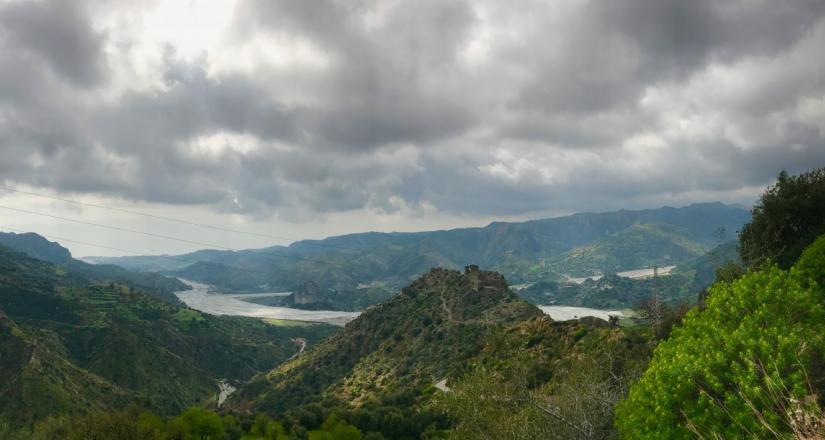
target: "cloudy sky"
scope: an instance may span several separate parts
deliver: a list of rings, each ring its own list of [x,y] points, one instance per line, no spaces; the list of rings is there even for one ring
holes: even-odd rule
[[[411,230],[482,225],[494,219],[517,220],[570,213],[718,201],[749,204],[783,167],[793,173],[825,165],[825,0],[600,0],[509,1],[221,0],[69,0],[0,2],[0,184],[17,190],[265,234],[271,237],[228,233],[0,189],[0,230],[33,230],[47,235],[149,253],[180,252],[201,246],[66,221],[70,218],[237,248],[286,243],[289,239],[368,230]],[[124,253],[63,241],[78,255],[108,255]]]

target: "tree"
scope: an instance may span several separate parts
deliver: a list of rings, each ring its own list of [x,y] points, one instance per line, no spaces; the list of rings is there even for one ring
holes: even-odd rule
[[[796,176],[789,176],[784,170],[779,174],[777,182],[765,191],[754,208],[752,221],[744,226],[740,234],[740,255],[748,267],[757,267],[772,262],[785,270],[793,265],[806,247],[825,232],[825,167]]]
[[[793,431],[786,407],[776,395],[787,395],[787,401],[802,401],[808,396],[824,392],[822,360],[825,349],[825,285],[819,283],[825,273],[825,235],[807,250],[794,268],[787,272],[773,266],[751,273],[732,283],[718,283],[712,287],[704,311],[695,309],[688,313],[682,326],[674,329],[672,336],[658,346],[649,367],[639,382],[632,388],[628,398],[618,406],[616,424],[623,438],[668,439],[688,439],[699,435],[705,438],[782,438]]]
[[[214,412],[200,407],[191,407],[184,412],[179,418],[183,420],[189,428],[189,433],[195,438],[202,440],[212,439],[217,438],[223,434],[223,422],[219,416]]]
[[[264,414],[260,412],[256,417],[250,429],[250,434],[269,440],[284,440],[288,438],[285,430],[283,426],[280,422],[274,421]]]
[[[623,371],[612,371],[617,361],[609,351],[591,357],[582,353],[577,359],[553,365],[554,381],[534,388],[528,379],[534,366],[522,358],[513,363],[512,370],[503,373],[484,368],[479,369],[468,375],[449,392],[437,394],[433,404],[449,414],[455,422],[452,437],[465,439],[534,440],[590,440],[615,438],[615,431],[612,425],[614,404],[626,395],[630,378],[637,377],[632,366]]]
[[[350,425],[345,421],[340,419],[336,414],[331,414],[323,423],[320,430],[314,430],[309,433],[309,440],[361,440],[362,436],[361,431],[354,426]]]

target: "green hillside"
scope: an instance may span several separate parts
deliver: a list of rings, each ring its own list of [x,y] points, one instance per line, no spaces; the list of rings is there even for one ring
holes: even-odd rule
[[[175,291],[186,290],[187,286],[178,280],[152,272],[133,272],[118,266],[106,264],[98,265],[89,264],[73,258],[68,250],[58,243],[49,241],[37,234],[33,233],[16,234],[0,232],[0,245],[53,264],[73,273],[82,275],[97,282],[113,282],[141,290],[157,298],[173,304],[182,305],[174,294]]]
[[[235,382],[247,379],[259,371],[267,370],[291,356],[297,350],[290,337],[308,337],[311,343],[332,330],[327,326],[275,327],[253,319],[209,316],[159,300],[141,291],[119,284],[98,282],[64,268],[0,247],[0,368],[4,379],[0,385],[0,401],[9,403],[0,407],[0,418],[24,424],[55,414],[72,415],[136,405],[164,414],[174,414],[195,403],[208,401],[217,391],[217,379],[222,378]]]
[[[436,383],[443,380],[451,387],[460,385],[464,379],[475,372],[489,370],[512,376],[515,367],[523,367],[533,388],[563,381],[566,376],[553,373],[559,367],[583,358],[592,359],[608,352],[616,356],[615,373],[623,373],[633,359],[645,359],[649,348],[646,341],[600,320],[553,322],[536,308],[510,292],[502,276],[493,272],[469,270],[464,273],[435,268],[417,280],[391,300],[371,308],[332,337],[297,358],[278,367],[267,374],[258,376],[234,395],[229,404],[236,410],[246,412],[262,411],[275,416],[303,417],[303,424],[311,428],[313,423],[307,414],[317,414],[316,421],[333,412],[342,414],[364,432],[380,432],[387,438],[416,438],[426,432],[434,433],[455,423],[439,407]]]
[[[552,260],[549,264],[554,272],[575,277],[580,277],[603,274],[648,267],[655,265],[664,266],[687,261],[702,255],[710,249],[710,245],[690,237],[686,230],[665,225],[647,224],[635,224],[616,233],[590,244],[573,249]]]
[[[244,251],[202,251],[170,258],[164,256],[150,257],[96,258],[97,262],[118,264],[133,269],[163,269],[180,276],[213,285],[228,291],[296,291],[308,281],[334,293],[323,298],[325,303],[341,309],[354,309],[361,305],[368,305],[387,297],[433,267],[457,269],[471,263],[500,272],[512,283],[558,280],[565,275],[604,273],[650,266],[684,263],[700,255],[715,245],[719,239],[713,234],[721,228],[731,232],[738,231],[750,215],[748,211],[718,203],[708,203],[679,208],[668,207],[651,210],[577,214],[564,217],[515,223],[496,222],[485,227],[413,233],[365,233],[296,242],[291,245]],[[292,302],[298,307],[319,308],[322,304]],[[181,261],[192,261],[191,265],[181,268]]]
[[[638,307],[640,303],[650,298],[654,291],[658,291],[666,302],[672,305],[682,302],[689,304],[696,302],[700,293],[715,281],[717,269],[724,266],[741,264],[737,251],[737,241],[731,241],[718,246],[702,255],[675,267],[669,274],[660,276],[655,280],[651,277],[632,279],[609,273],[597,279],[587,279],[580,283],[556,281],[541,281],[527,286],[515,292],[521,297],[535,304],[542,305],[564,305],[581,306],[602,309],[622,309]]]

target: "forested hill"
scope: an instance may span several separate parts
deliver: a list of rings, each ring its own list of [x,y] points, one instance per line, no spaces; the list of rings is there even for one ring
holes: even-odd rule
[[[509,291],[503,277],[495,272],[474,271],[463,274],[453,270],[433,269],[390,300],[369,309],[331,338],[297,360],[270,373],[266,381],[272,385],[253,384],[243,392],[255,407],[284,410],[293,405],[310,402],[324,393],[342,402],[362,401],[378,396],[380,390],[397,390],[403,386],[419,386],[435,377],[442,378],[463,368],[462,361],[476,354],[495,325],[513,325],[519,322],[544,316],[539,309],[523,301]],[[258,397],[256,390],[262,390]]]
[[[70,416],[134,405],[165,414],[175,414],[190,405],[208,401],[218,390],[217,378],[239,381],[247,379],[259,371],[269,369],[291,356],[297,350],[290,337],[308,337],[314,342],[318,332],[326,334],[331,330],[324,326],[291,329],[270,326],[257,319],[216,317],[160,301],[142,291],[114,283],[99,283],[80,273],[0,247],[0,403],[0,419],[22,425],[54,415]]]
[[[530,372],[518,378],[530,381],[533,387],[566,380],[564,374],[548,374],[552,369],[575,359],[589,358],[597,353],[611,353],[615,361],[647,352],[646,341],[627,338],[623,330],[598,320],[554,322],[535,307],[513,294],[500,274],[470,268],[463,272],[433,268],[392,299],[368,310],[333,336],[297,358],[254,380],[237,392],[230,403],[236,409],[263,411],[273,414],[291,413],[302,415],[302,407],[313,402],[324,402],[325,411],[346,413],[361,421],[362,430],[380,432],[387,438],[418,438],[428,429],[444,428],[444,420],[428,409],[437,387],[454,386],[469,373],[482,368],[490,368],[501,374],[511,374],[514,366]],[[617,364],[616,374],[621,374],[622,367]]]
[[[91,279],[101,282],[111,282],[123,284],[133,288],[140,289],[157,298],[176,305],[182,305],[173,292],[187,289],[186,285],[176,279],[152,272],[133,272],[116,265],[106,264],[94,265],[73,258],[69,250],[57,243],[49,241],[45,238],[35,233],[26,233],[20,234],[0,232],[0,245],[53,264],[77,274],[81,274]]]
[[[96,262],[117,264],[137,270],[165,270],[230,290],[243,291],[296,290],[306,282],[311,281],[340,295],[358,296],[364,293],[356,290],[375,288],[390,292],[397,290],[432,267],[460,268],[467,264],[475,264],[501,272],[512,283],[557,279],[564,275],[579,276],[633,269],[654,264],[665,265],[686,262],[705,253],[721,241],[716,231],[725,230],[730,239],[751,216],[744,208],[716,203],[707,203],[678,208],[667,207],[649,210],[577,214],[564,217],[515,223],[497,222],[484,227],[413,233],[359,233],[318,240],[299,241],[287,247],[280,246],[239,252],[207,250],[171,258],[163,256],[96,258]]]

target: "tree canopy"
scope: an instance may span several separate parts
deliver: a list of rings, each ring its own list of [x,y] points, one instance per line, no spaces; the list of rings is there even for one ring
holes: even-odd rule
[[[740,234],[740,253],[743,261],[750,267],[760,266],[768,262],[772,262],[785,269],[793,265],[808,245],[825,232],[825,167],[795,176],[789,176],[784,170],[778,177],[777,182],[765,191],[753,209],[753,220],[744,226]]]

